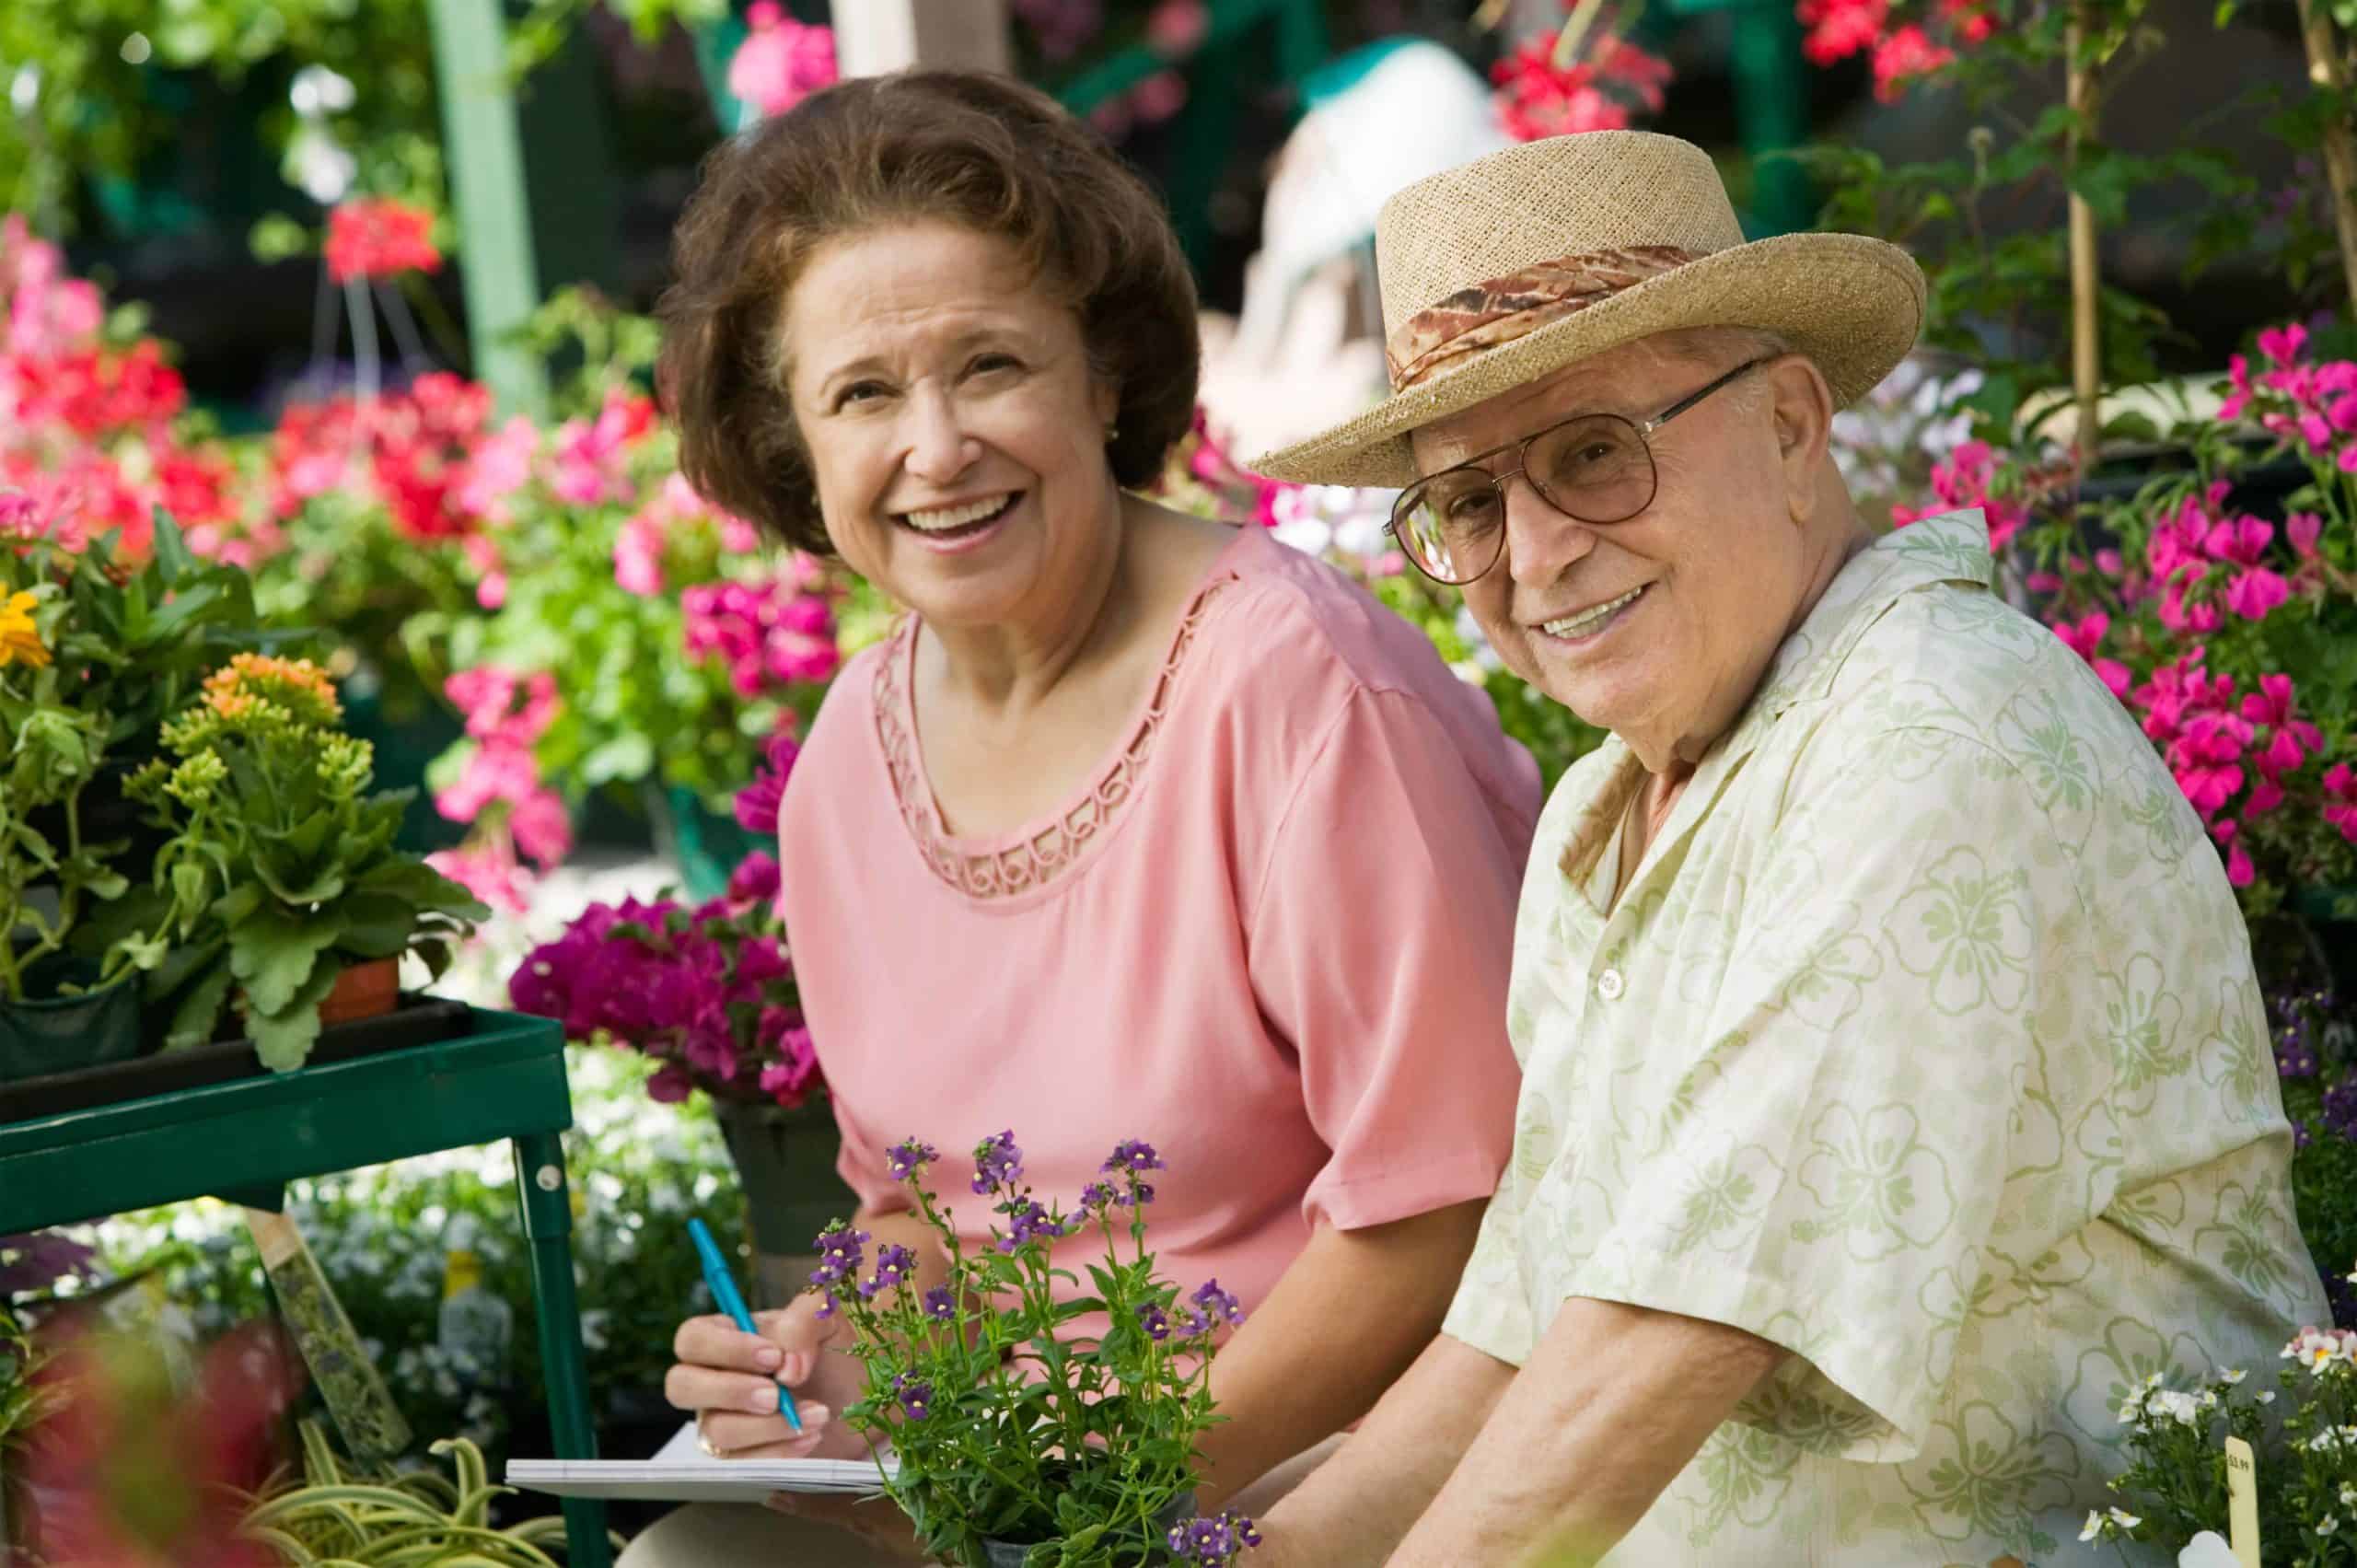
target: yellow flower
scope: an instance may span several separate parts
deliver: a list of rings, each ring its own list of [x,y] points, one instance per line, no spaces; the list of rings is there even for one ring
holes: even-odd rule
[[[52,656],[41,637],[32,617],[38,596],[29,589],[13,594],[0,609],[0,668],[17,661],[35,668],[47,666]]]

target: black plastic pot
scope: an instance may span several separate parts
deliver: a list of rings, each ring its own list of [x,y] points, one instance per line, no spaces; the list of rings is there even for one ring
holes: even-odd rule
[[[0,1099],[0,1121],[20,1121],[262,1075],[267,1073],[250,1040],[239,1039],[95,1065],[85,1056],[80,1066],[12,1083]],[[306,1063],[313,1067],[455,1038],[467,1030],[470,1009],[461,1002],[411,993],[391,1013],[323,1028]],[[139,1047],[136,1000],[130,1005],[133,1046]]]
[[[23,1001],[0,1000],[0,1081],[12,1085],[6,1099],[12,1108],[19,1103],[22,1082],[133,1062],[144,1050],[139,987],[128,980],[86,994],[47,994]],[[92,972],[78,965],[36,967],[45,983],[39,989],[51,993],[61,977],[85,983]]]

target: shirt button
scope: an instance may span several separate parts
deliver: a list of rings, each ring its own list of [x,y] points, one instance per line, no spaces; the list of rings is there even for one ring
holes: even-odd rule
[[[1624,991],[1624,981],[1622,975],[1617,969],[1607,969],[1597,977],[1596,987],[1597,993],[1602,1000],[1608,1002],[1618,1000]]]

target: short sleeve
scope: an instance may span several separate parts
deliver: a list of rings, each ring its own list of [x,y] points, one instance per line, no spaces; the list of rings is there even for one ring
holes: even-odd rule
[[[1308,1120],[1331,1154],[1303,1196],[1306,1219],[1345,1229],[1376,1225],[1490,1194],[1510,1144],[1517,1074],[1504,1018],[1515,903],[1536,796],[1515,810],[1486,796],[1444,726],[1417,696],[1361,688],[1347,698],[1298,775],[1275,833],[1250,911],[1248,962],[1255,996],[1278,1033],[1295,1044]]]
[[[1561,1295],[1618,1301],[1729,1324],[1783,1346],[1797,1358],[1736,1411],[1736,1419],[1853,1459],[1910,1458],[1925,1442],[1974,1303],[2090,1217],[2084,1158],[2069,1149],[2040,1150],[2044,1171],[2019,1170],[2022,1102],[2049,1092],[2042,1024],[2075,1016],[2093,966],[2085,907],[2033,792],[1996,752],[1964,735],[1921,728],[1804,749],[1775,820],[1759,824],[1740,907],[1717,923],[1699,912],[1686,923],[1698,969],[1722,969],[1694,1039],[1659,1040],[1656,1066],[1680,1086],[1653,1124],[1615,1144],[1615,1170],[1550,1174],[1550,1222],[1596,1240],[1560,1281]],[[2060,1063],[2080,1093],[2104,1086]]]

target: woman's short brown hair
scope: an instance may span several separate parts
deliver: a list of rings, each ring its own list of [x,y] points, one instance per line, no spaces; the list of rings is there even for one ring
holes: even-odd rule
[[[712,154],[674,237],[675,282],[657,307],[665,330],[657,382],[679,428],[681,470],[702,496],[802,550],[829,552],[811,473],[779,366],[785,298],[814,250],[826,241],[881,225],[926,220],[953,223],[1012,243],[1040,284],[1075,309],[1094,368],[1119,390],[1118,433],[1107,454],[1118,483],[1133,488],[1151,480],[1191,422],[1201,361],[1194,286],[1159,199],[1097,135],[1042,93],[1002,75],[933,70],[844,81],[732,139]]]

